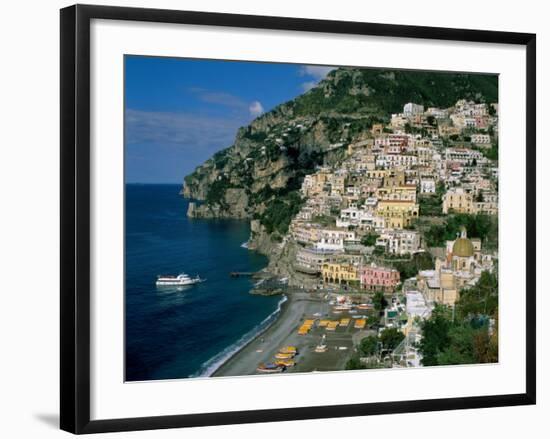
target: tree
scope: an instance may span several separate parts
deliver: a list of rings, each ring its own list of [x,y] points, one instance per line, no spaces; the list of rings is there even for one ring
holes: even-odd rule
[[[371,335],[366,337],[362,339],[359,346],[359,350],[363,355],[367,356],[371,356],[375,354],[377,352],[378,348],[378,338],[374,336]]]
[[[442,216],[442,197],[435,194],[429,194],[427,195],[421,195],[419,198],[419,208],[421,216]]]
[[[461,319],[470,319],[479,316],[490,316],[495,315],[498,305],[498,279],[495,274],[487,271],[483,271],[477,283],[472,287],[461,290],[459,299],[456,304],[456,314]]]
[[[396,328],[388,328],[383,330],[380,336],[380,340],[382,344],[385,349],[393,350],[404,340],[405,336],[401,331]]]
[[[450,328],[448,333],[449,339],[449,345],[440,352],[437,356],[437,364],[440,365],[465,364],[477,363],[474,353],[474,335],[476,331],[469,325],[457,325]]]
[[[498,160],[498,142],[496,142],[492,144],[490,149],[484,150],[484,153],[485,157],[491,160]]]
[[[486,248],[495,248],[498,244],[498,221],[496,217],[484,214],[453,214],[445,217],[445,223],[441,225],[439,224],[433,225],[425,231],[424,235],[428,246],[433,247],[443,246],[446,240],[454,240],[459,232],[462,226],[466,227],[468,236],[480,238]]]
[[[398,261],[393,264],[395,268],[400,272],[401,280],[408,279],[417,275],[419,271],[430,269],[434,268],[434,262],[431,253],[427,252],[420,252],[414,254],[410,261]]]
[[[373,328],[377,328],[379,326],[380,322],[380,312],[378,311],[374,311],[376,312],[369,313],[367,322],[368,320],[369,327]]]
[[[449,330],[451,326],[451,322],[449,318],[449,309],[441,305],[437,305],[432,312],[431,317],[423,322],[421,326],[423,337],[420,343],[419,349],[422,355],[422,364],[426,366],[438,365],[438,354],[447,348],[450,344]]]
[[[361,361],[359,355],[355,354],[348,359],[348,360],[345,365],[345,369],[348,370],[353,370],[366,369],[366,367]]]
[[[379,312],[379,313],[385,309],[388,304],[387,300],[386,300],[383,292],[379,291],[376,291],[372,299],[373,305],[374,305],[374,309]]]
[[[363,236],[361,240],[361,244],[365,246],[374,246],[379,235],[375,233],[368,233],[367,235]]]

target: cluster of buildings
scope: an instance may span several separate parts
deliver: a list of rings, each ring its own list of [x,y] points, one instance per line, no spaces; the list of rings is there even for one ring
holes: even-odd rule
[[[436,302],[451,306],[458,300],[460,289],[475,285],[483,271],[493,271],[495,258],[491,253],[482,253],[481,240],[476,238],[468,239],[466,230],[463,228],[460,234],[455,240],[447,241],[444,258],[435,257],[435,269],[420,271],[417,277],[418,290],[422,292],[427,302],[432,303]]]
[[[415,103],[405,103],[402,113],[392,115],[388,124],[375,124],[356,141],[338,146],[346,149],[346,158],[337,166],[319,167],[314,174],[305,176],[301,189],[306,204],[291,222],[288,237],[299,245],[294,266],[297,271],[319,278],[325,285],[344,285],[367,291],[393,292],[400,282],[399,272],[389,267],[384,258],[409,258],[416,253],[427,251],[421,232],[411,228],[420,215],[420,197],[439,197],[443,214],[457,213],[498,215],[498,165],[483,153],[497,141],[498,131],[497,105],[460,100],[452,108],[427,108]],[[483,269],[492,269],[493,257],[483,254],[480,241],[467,236],[463,235],[447,243],[446,256],[437,260],[435,269],[418,273],[418,283],[428,302],[454,303],[461,288],[476,281]]]

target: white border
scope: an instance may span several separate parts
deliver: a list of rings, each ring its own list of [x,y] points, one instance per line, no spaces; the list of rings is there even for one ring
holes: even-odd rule
[[[289,32],[93,20],[91,27],[91,201],[92,205],[91,232],[91,359],[91,419],[97,419],[308,406],[518,393],[525,393],[525,164],[525,48],[516,46]],[[125,53],[148,55],[284,62],[307,64],[349,65],[499,73],[500,145],[500,348],[500,364],[492,365],[286,375],[282,376],[193,379],[129,384],[123,383],[123,77],[123,57]]]

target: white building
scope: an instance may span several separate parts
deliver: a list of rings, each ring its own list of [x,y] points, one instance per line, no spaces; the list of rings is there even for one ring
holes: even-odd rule
[[[421,249],[421,237],[418,231],[404,230],[386,230],[378,237],[375,245],[384,248],[386,252],[397,255],[411,254],[417,252]]]
[[[434,179],[421,179],[420,182],[420,192],[423,193],[435,193],[436,189],[436,183]]]
[[[376,160],[376,164],[378,167],[386,169],[391,168],[410,168],[417,165],[418,160],[417,156],[412,155],[396,154],[379,154]]]
[[[434,107],[429,107],[426,112],[429,115],[433,116],[437,119],[443,118],[447,117],[448,113],[447,109],[442,109]]]
[[[481,152],[469,149],[463,148],[447,148],[445,151],[445,160],[450,161],[458,162],[462,164],[466,164],[475,158],[478,161],[482,159],[483,155]]]
[[[355,232],[342,229],[322,229],[320,232],[320,240],[316,243],[315,248],[322,250],[344,250],[344,241],[355,241]]]
[[[362,211],[358,211],[360,212],[356,218],[338,217],[336,221],[336,227],[344,228],[348,228],[350,226],[354,226],[361,230],[377,230],[375,231],[383,230],[385,226],[385,219],[380,216],[374,215],[370,212]]]
[[[405,103],[403,110],[403,114],[408,117],[421,114],[424,113],[424,106],[422,105],[417,104],[413,103],[407,103],[406,105]]]
[[[490,135],[486,134],[472,134],[471,137],[471,142],[475,144],[482,145],[490,144],[491,143],[491,139]]]

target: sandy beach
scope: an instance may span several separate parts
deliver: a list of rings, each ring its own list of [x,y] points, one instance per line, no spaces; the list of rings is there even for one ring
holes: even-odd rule
[[[318,293],[310,293],[299,291],[294,291],[287,294],[288,300],[283,304],[280,315],[274,323],[229,359],[212,374],[212,376],[239,376],[257,374],[256,369],[259,363],[265,363],[272,362],[275,354],[283,347],[290,345],[297,347],[299,354],[295,357],[296,365],[288,369],[284,373],[343,370],[355,342],[362,331],[355,330],[352,323],[346,328],[339,328],[335,331],[329,333],[323,328],[315,327],[306,335],[298,335],[298,329],[305,318],[314,318],[320,315],[336,319],[344,317],[354,317],[349,315],[333,315],[327,301]],[[320,354],[313,351],[325,333],[328,351]]]

